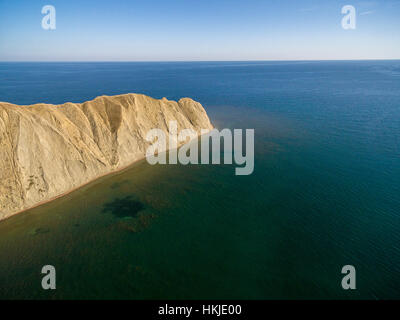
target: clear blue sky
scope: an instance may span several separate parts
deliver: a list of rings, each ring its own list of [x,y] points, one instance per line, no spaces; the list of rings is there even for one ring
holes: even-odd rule
[[[0,61],[141,61],[168,60],[298,60],[319,59],[400,59],[400,0],[336,0],[195,0],[114,0],[110,1],[96,0],[67,1],[63,0],[0,0]],[[355,30],[344,30],[341,26],[341,7],[348,4],[353,5],[357,11],[357,25]],[[40,9],[48,3],[56,8],[56,30],[42,30],[41,23],[43,16]]]

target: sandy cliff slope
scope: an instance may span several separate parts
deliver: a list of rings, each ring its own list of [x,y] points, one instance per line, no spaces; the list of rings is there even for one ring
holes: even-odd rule
[[[144,157],[147,147],[151,144],[144,139],[149,129],[158,128],[168,132],[169,121],[177,120],[178,129],[191,128],[199,133],[201,129],[213,129],[204,108],[200,104],[186,97],[177,102],[164,99],[158,100],[139,94],[128,94],[116,96],[102,96],[82,104],[66,103],[61,105],[39,104],[28,106],[21,106],[0,102],[0,220],[6,218],[15,213],[58,196],[82,185],[100,176],[122,168]]]

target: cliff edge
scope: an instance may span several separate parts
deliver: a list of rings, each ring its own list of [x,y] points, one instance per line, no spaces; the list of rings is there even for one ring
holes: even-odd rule
[[[0,102],[0,220],[61,195],[103,175],[123,168],[145,157],[146,150],[150,143],[145,138],[148,131],[154,128],[160,128],[167,134],[169,121],[176,120],[179,129],[190,128],[200,133],[200,129],[213,129],[209,119],[201,104],[185,97],[177,102],[165,99],[159,100],[140,94],[125,94],[116,96],[102,96],[81,104],[67,103],[61,105],[41,104],[22,106]]]

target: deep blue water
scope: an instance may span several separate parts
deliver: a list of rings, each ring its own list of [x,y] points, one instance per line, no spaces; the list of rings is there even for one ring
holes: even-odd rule
[[[139,298],[400,298],[400,61],[314,61],[308,62],[58,63],[0,63],[0,100],[18,104],[82,102],[103,94],[142,93],[158,98],[176,99],[190,97],[202,103],[217,128],[256,128],[255,173],[247,177],[235,177],[233,167],[151,167],[145,164],[49,204],[0,223],[0,297],[43,297],[27,279],[36,281],[35,266],[52,259],[68,269],[64,291],[57,289],[56,298],[114,297]],[[123,196],[133,195],[143,203],[146,211],[159,217],[133,237],[112,229],[122,221],[100,214],[103,205],[108,208]],[[340,287],[342,265],[353,264],[357,271],[357,291],[345,291]],[[74,282],[85,271],[95,270],[84,284],[79,285]],[[51,231],[38,235],[32,242],[32,228]],[[68,223],[81,224],[81,230],[68,229]],[[68,243],[68,256],[61,255],[63,243]],[[114,287],[135,280],[133,287]],[[115,271],[112,283],[103,277]],[[54,221],[55,211],[66,220]],[[121,266],[130,271],[118,277]],[[104,230],[103,238],[93,229]],[[96,269],[99,258],[103,268]],[[65,229],[74,234],[72,239]]]

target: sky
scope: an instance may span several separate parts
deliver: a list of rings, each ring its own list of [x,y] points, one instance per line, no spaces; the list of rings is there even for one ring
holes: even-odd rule
[[[140,0],[83,0],[79,1],[53,0],[0,0],[0,61],[199,61],[296,60],[400,59],[400,0],[252,0]],[[56,10],[56,30],[46,30],[42,28],[42,8],[46,5],[52,5]],[[344,15],[341,11],[344,5],[352,5],[356,10],[356,29],[343,29],[341,22]]]

